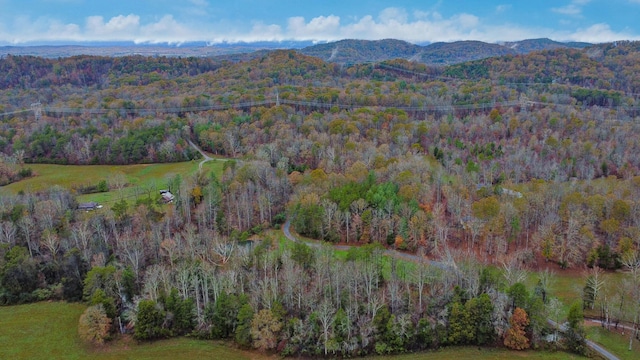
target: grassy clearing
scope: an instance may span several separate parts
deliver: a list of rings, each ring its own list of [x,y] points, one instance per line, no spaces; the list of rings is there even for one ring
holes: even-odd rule
[[[77,322],[85,307],[81,304],[54,302],[44,302],[32,304],[6,307],[0,307],[0,359],[94,359],[98,360],[145,359],[239,359],[267,359],[271,358],[259,354],[249,353],[230,348],[221,343],[184,338],[173,339],[140,344],[128,338],[112,342],[101,348],[92,348],[83,343],[77,335]]]
[[[498,348],[459,347],[450,347],[434,351],[421,353],[391,356],[374,357],[371,359],[408,360],[429,360],[433,359],[444,360],[475,359],[473,360],[512,359],[549,359],[554,360],[577,359],[586,359],[578,355],[562,352],[540,351],[514,351]]]
[[[603,346],[609,351],[621,359],[625,359],[634,360],[640,358],[640,342],[634,339],[631,352],[628,350],[629,340],[629,332],[625,332],[625,336],[615,331],[610,331],[603,328],[599,325],[586,327],[587,333],[587,337],[591,340]]]
[[[117,174],[121,174],[129,185],[120,191],[112,191],[104,193],[88,194],[78,196],[78,202],[84,202],[95,201],[101,203],[110,203],[116,201],[122,197],[131,197],[135,192],[134,187],[157,189],[165,188],[167,180],[171,176],[179,174],[185,179],[195,173],[198,169],[199,160],[186,162],[154,164],[120,165],[63,165],[41,164],[29,164],[36,176],[6,186],[0,189],[0,193],[4,192],[14,194],[21,191],[28,192],[41,191],[57,185],[68,189],[85,185],[95,185],[102,180],[108,180]],[[224,161],[209,161],[202,166],[207,173],[213,171],[217,174],[222,174]]]
[[[399,273],[408,274],[414,270],[416,266],[415,262],[400,257],[385,255],[380,258],[381,264],[382,278],[389,279],[391,275],[391,270],[393,265]],[[293,233],[293,229],[291,229],[292,233],[296,238],[309,246],[315,246],[320,244],[332,248],[333,255],[337,260],[346,261],[350,250],[333,248],[333,244],[301,236]],[[276,230],[271,233],[274,238],[277,239],[278,245],[281,249],[289,249],[293,247],[293,242],[287,238],[281,230]]]
[[[76,328],[78,320],[85,307],[80,304],[54,303],[40,303],[26,305],[6,307],[0,307],[0,317],[2,325],[0,329],[0,358],[7,359],[69,358],[79,358],[79,350],[82,344],[78,337]]]
[[[563,304],[563,313],[562,317],[566,317],[571,304],[582,299],[583,290],[588,274],[582,272],[570,271],[559,271],[555,273],[554,279],[551,285],[551,296],[557,297]],[[627,350],[629,341],[628,336],[624,337],[617,333],[608,331],[599,326],[588,326],[587,329],[589,339],[601,345],[622,359],[636,359],[640,358],[640,345],[638,341],[634,341],[634,351],[630,352]],[[622,271],[604,273],[605,285],[602,290],[601,298],[606,294],[610,299],[617,290],[617,285],[621,283],[626,275]],[[585,316],[598,318],[600,315],[597,305],[594,310],[589,309],[585,309]],[[534,285],[537,280],[537,273],[531,273],[527,282]]]
[[[583,292],[588,274],[582,271],[568,270],[554,271],[550,288],[551,296],[556,297],[564,304],[563,309],[567,312],[573,302],[582,300]],[[617,291],[617,285],[621,283],[625,275],[621,270],[616,272],[607,272],[603,274],[605,286],[603,287],[602,294],[606,294],[608,297],[612,297],[615,291]],[[538,272],[529,272],[526,284],[529,289],[533,289],[538,281]],[[584,314],[587,316],[600,316],[599,312],[596,311],[592,313],[587,309]]]

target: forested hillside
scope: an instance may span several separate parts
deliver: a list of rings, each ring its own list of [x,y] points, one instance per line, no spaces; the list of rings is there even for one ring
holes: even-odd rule
[[[42,193],[1,194],[0,200],[0,303],[9,304],[45,299],[83,300],[95,306],[93,315],[110,323],[109,332],[130,331],[141,340],[193,333],[205,338],[233,338],[241,345],[293,355],[349,355],[394,353],[457,344],[521,346],[542,344],[550,309],[546,279],[541,277],[536,288],[524,286],[526,268],[633,270],[611,298],[599,295],[600,287],[585,285],[585,304],[624,308],[608,318],[638,324],[640,224],[640,124],[638,120],[638,43],[622,42],[578,49],[559,49],[494,58],[445,67],[432,67],[404,60],[348,65],[330,63],[292,51],[267,52],[256,58],[234,62],[217,59],[124,57],[120,58],[80,57],[57,59],[9,56],[0,60],[0,149],[6,182],[17,181],[29,161],[74,164],[120,164],[180,161],[198,156],[189,139],[208,152],[241,161],[226,163],[224,173],[168,176],[166,186],[176,197],[172,204],[163,204],[159,194],[148,192],[96,212],[76,212],[77,200],[68,189],[54,188]],[[268,230],[288,222],[299,233],[318,240],[357,246],[340,259],[328,247],[318,249],[275,239]],[[580,316],[577,304],[566,347],[580,353]],[[384,247],[409,252],[413,261],[391,260],[382,254]],[[30,104],[39,102],[43,113],[37,119]]]
[[[512,54],[527,54],[534,51],[563,48],[582,48],[591,45],[584,43],[564,43],[553,41],[549,39],[533,39],[501,44],[495,44],[478,41],[468,41],[438,42],[422,46],[392,39],[374,41],[358,40],[344,40],[323,44],[319,44],[303,48],[299,51],[306,55],[317,57],[329,62],[343,64],[384,61],[395,59],[409,60],[433,66],[438,66],[454,64],[475,60]]]

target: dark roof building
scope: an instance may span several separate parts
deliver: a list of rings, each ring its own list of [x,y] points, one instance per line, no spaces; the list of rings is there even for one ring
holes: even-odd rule
[[[101,207],[97,202],[89,202],[87,203],[80,203],[78,206],[78,210],[91,211]]]

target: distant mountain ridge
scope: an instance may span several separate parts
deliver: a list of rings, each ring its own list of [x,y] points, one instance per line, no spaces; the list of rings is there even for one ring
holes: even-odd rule
[[[334,42],[315,45],[304,48],[298,51],[306,55],[317,57],[327,62],[342,63],[355,63],[383,61],[397,58],[410,59],[420,54],[424,48],[401,40],[387,39],[374,41],[364,40],[347,39]]]
[[[50,58],[67,57],[81,55],[108,56],[125,56],[132,55],[178,57],[227,57],[232,61],[240,59],[251,59],[266,51],[281,49],[293,49],[303,54],[316,57],[328,62],[341,64],[356,63],[377,62],[394,59],[402,59],[432,65],[450,65],[499,56],[525,54],[536,51],[566,48],[580,49],[593,45],[588,43],[569,42],[565,43],[544,38],[500,43],[489,43],[478,41],[437,42],[426,45],[418,45],[395,39],[373,40],[362,40],[350,39],[312,45],[308,42],[268,42],[209,45],[205,43],[192,43],[176,45],[167,45],[112,43],[90,44],[19,46],[0,46],[0,57],[8,55],[26,55]]]
[[[592,45],[591,43],[579,42],[568,42],[566,43],[554,41],[550,39],[546,38],[542,38],[538,39],[530,39],[514,42],[507,42],[500,44],[514,50],[520,54],[525,54],[529,53],[533,51],[538,51],[555,49],[562,48],[574,48],[579,49],[587,47]]]
[[[390,39],[373,41],[361,40],[342,40],[337,42],[315,45],[298,50],[303,54],[318,57],[327,62],[344,63],[357,63],[395,59],[399,58],[423,63],[429,65],[449,65],[492,57],[508,55],[525,54],[535,51],[548,50],[562,48],[574,48],[579,49],[592,45],[588,43],[563,43],[544,38],[542,39],[533,39],[497,44],[474,41],[438,42],[423,46],[415,45],[399,40]]]

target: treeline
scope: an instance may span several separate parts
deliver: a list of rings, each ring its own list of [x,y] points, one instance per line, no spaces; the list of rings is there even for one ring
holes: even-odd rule
[[[120,57],[79,56],[56,59],[49,59],[30,56],[18,56],[8,55],[0,60],[0,71],[4,75],[0,80],[0,88],[7,89],[13,88],[26,89],[41,88],[55,86],[95,87],[99,88],[116,86],[131,85],[143,86],[157,81],[176,78],[183,76],[193,76],[215,70],[223,65],[218,61],[208,58],[189,57],[185,58],[132,56]]]
[[[612,90],[628,93],[637,93],[640,88],[640,80],[637,76],[637,62],[632,60],[638,52],[638,41],[619,41],[614,43],[600,44],[582,49],[557,49],[534,52],[524,55],[508,55],[448,66],[443,74],[461,78],[490,79],[498,82],[527,84],[532,83],[554,83],[578,86],[591,89]]]
[[[438,267],[421,263],[400,262],[384,257],[376,247],[352,249],[345,260],[337,260],[331,249],[314,249],[302,244],[279,250],[271,249],[269,242],[265,242],[231,260],[227,267],[209,270],[200,263],[184,262],[173,268],[158,267],[147,273],[144,295],[146,299],[138,302],[138,315],[134,336],[139,339],[163,338],[192,332],[207,339],[232,339],[241,346],[266,351],[276,351],[285,356],[337,356],[348,357],[369,354],[391,354],[417,351],[451,345],[505,346],[519,350],[535,346],[544,346],[543,336],[547,333],[545,301],[543,294],[548,293],[542,280],[532,292],[514,278],[505,277],[501,271],[471,263],[457,263],[459,271],[450,271],[451,263]],[[574,350],[583,343],[581,332],[575,342],[565,344]],[[582,332],[580,327],[568,330]]]
[[[0,153],[0,187],[11,183],[17,181],[30,177],[33,175],[31,168],[24,166],[23,152],[19,151],[13,156],[6,156]]]
[[[159,122],[148,119],[133,124],[127,128],[102,130],[110,121],[94,122],[81,128],[77,127],[70,129],[66,126],[58,126],[50,124],[43,125],[40,131],[32,133],[25,142],[19,141],[14,142],[12,147],[14,152],[21,152],[24,162],[33,163],[83,164],[129,164],[186,161],[200,157],[200,154],[187,143],[180,127],[181,122]]]

